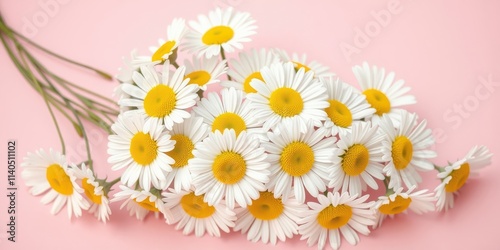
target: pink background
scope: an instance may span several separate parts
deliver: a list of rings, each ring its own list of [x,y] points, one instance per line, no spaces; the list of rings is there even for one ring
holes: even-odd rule
[[[127,0],[91,1],[61,0],[56,11],[43,21],[44,3],[51,0],[0,0],[0,10],[9,24],[48,48],[78,61],[88,63],[115,75],[123,57],[136,47],[144,55],[150,45],[156,45],[157,39],[166,35],[166,26],[175,16],[191,20],[217,6],[233,6],[238,10],[250,12],[257,21],[258,33],[245,48],[277,47],[301,53],[307,53],[309,57],[326,65],[348,82],[355,82],[350,67],[365,60],[396,72],[396,77],[405,79],[419,103],[409,108],[428,120],[430,127],[440,133],[435,148],[439,155],[436,164],[443,164],[461,157],[475,144],[485,144],[497,157],[500,148],[497,117],[500,100],[499,82],[488,91],[482,87],[480,77],[500,82],[500,21],[499,17],[500,1],[412,1],[408,0],[346,1],[317,1],[307,4],[303,1],[277,0],[137,1]],[[0,249],[137,249],[266,249],[307,249],[306,241],[300,241],[298,236],[276,246],[248,242],[239,232],[225,235],[221,238],[186,236],[160,220],[149,217],[143,222],[128,216],[127,212],[118,210],[119,204],[112,204],[113,215],[107,225],[100,223],[87,213],[80,219],[68,220],[64,209],[58,216],[49,215],[50,207],[40,204],[41,197],[30,196],[21,178],[18,165],[18,212],[17,243],[6,241],[7,203],[5,195],[0,196]],[[499,249],[498,228],[500,221],[498,195],[500,188],[498,161],[496,156],[491,166],[484,170],[479,178],[469,180],[456,201],[456,207],[447,213],[432,213],[420,216],[410,213],[385,222],[382,228],[373,231],[369,237],[362,236],[358,247],[353,247],[343,240],[343,249]],[[56,133],[42,99],[24,80],[10,61],[3,47],[0,51],[0,70],[3,89],[0,93],[1,106],[0,153],[0,190],[6,190],[6,163],[7,139],[15,139],[18,143],[18,162],[29,152],[41,148],[60,148]],[[44,61],[58,72],[82,85],[110,96],[117,83],[103,81],[87,72],[43,56]],[[93,153],[100,176],[108,174],[112,177],[117,176],[106,162],[106,136],[90,125]],[[78,138],[69,124],[62,123],[70,159],[77,161],[84,158],[82,139]],[[355,41],[356,29],[371,28],[369,41]],[[426,173],[424,187],[433,189],[438,183],[434,172]],[[378,12],[392,10],[390,20],[379,22],[372,12]],[[347,44],[358,47],[358,52],[349,56],[344,55],[340,47]],[[465,105],[465,113],[459,114],[453,111],[455,105]],[[37,31],[27,31],[25,27],[30,21]],[[42,18],[34,23],[33,18]]]

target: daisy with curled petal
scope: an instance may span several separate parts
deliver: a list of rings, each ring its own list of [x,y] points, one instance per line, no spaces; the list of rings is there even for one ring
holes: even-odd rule
[[[219,82],[218,78],[222,75],[226,73],[227,69],[226,64],[226,60],[219,61],[219,59],[215,57],[209,59],[205,58],[197,58],[193,55],[192,64],[189,60],[185,60],[186,71],[184,78],[189,78],[189,84],[194,84],[198,85],[201,90],[206,90],[208,85]]]
[[[416,188],[415,185],[408,190],[404,192],[402,186],[394,191],[390,190],[389,193],[383,196],[380,196],[373,207],[375,211],[377,219],[377,223],[372,227],[375,228],[380,227],[387,216],[394,219],[394,215],[403,213],[407,213],[408,209],[412,211],[417,214],[421,214],[435,210],[434,200],[435,202],[436,198],[434,197],[434,193],[430,192],[426,189],[413,192]]]
[[[250,36],[256,33],[255,20],[251,18],[250,14],[245,12],[233,12],[233,8],[227,8],[225,11],[218,8],[214,11],[211,11],[208,16],[202,15],[198,15],[198,22],[190,21],[189,24],[193,30],[186,35],[185,48],[192,52],[196,52],[199,57],[204,56],[208,58],[219,55],[223,49],[226,52],[232,52],[236,49],[242,49],[243,47],[242,43],[251,41]]]
[[[325,130],[320,128],[316,131],[310,121],[307,125],[306,133],[300,132],[300,125],[298,120],[284,122],[278,126],[278,132],[268,132],[269,142],[262,142],[262,145],[269,154],[268,161],[271,165],[270,169],[271,173],[270,180],[267,184],[267,188],[274,193],[275,198],[281,197],[285,203],[293,189],[294,195],[299,202],[304,203],[306,196],[305,190],[314,197],[325,190],[332,164],[331,150],[336,140],[334,137],[325,138]]]
[[[149,126],[145,126],[145,119],[142,115],[136,114],[120,114],[111,128],[114,134],[108,137],[108,155],[109,153],[108,163],[112,164],[112,170],[126,169],[121,178],[122,183],[132,188],[139,180],[139,184],[144,190],[149,191],[152,185],[158,189],[162,189],[166,187],[166,173],[172,171],[171,165],[175,163],[173,159],[165,153],[174,149],[175,141],[170,140],[171,136],[165,131],[158,120],[151,122]]]
[[[172,213],[174,219],[169,224],[177,224],[175,228],[177,230],[183,230],[183,235],[188,235],[194,231],[196,236],[199,237],[203,236],[205,232],[211,236],[220,237],[221,235],[220,231],[228,233],[230,232],[230,228],[234,227],[234,222],[236,219],[235,213],[231,210],[227,208],[224,204],[218,203],[211,205],[204,201],[204,195],[195,195],[194,191],[182,191],[178,193],[171,189],[163,193],[164,198],[163,199],[167,207]]]
[[[311,71],[314,73],[314,77],[318,78],[335,76],[335,74],[330,72],[328,67],[321,64],[315,61],[307,62],[307,55],[303,53],[300,57],[297,53],[293,53],[291,58],[285,50],[274,49],[273,53],[276,53],[283,62],[292,62],[296,71],[297,71],[301,68],[304,68],[306,72]]]
[[[327,117],[323,126],[334,136],[340,133],[351,133],[352,125],[365,119],[369,118],[374,114],[375,110],[366,102],[366,98],[353,87],[343,82],[338,78],[328,77],[330,78],[321,78],[320,80],[327,89],[329,106],[325,110]]]
[[[142,220],[152,211],[157,219],[158,218],[161,213],[168,223],[174,220],[174,218],[170,210],[166,208],[161,196],[161,190],[155,189],[151,189],[150,192],[143,190],[135,190],[123,185],[119,185],[121,191],[114,194],[114,198],[110,202],[115,202],[124,200],[120,208],[126,207],[129,212],[130,216],[134,215],[138,220]]]
[[[265,151],[260,145],[257,138],[249,135],[244,131],[240,132],[237,137],[234,129],[228,130],[227,128],[222,134],[219,130],[209,134],[208,138],[199,143],[193,152],[195,158],[191,159],[190,165],[195,191],[195,195],[200,195],[204,194],[204,200],[211,206],[220,202],[224,198],[226,204],[230,209],[234,209],[236,203],[243,208],[252,203],[252,199],[258,198],[260,191],[264,191],[265,185],[269,180],[269,165]]]
[[[111,214],[111,210],[109,206],[109,200],[106,192],[103,186],[99,184],[94,175],[94,172],[83,163],[80,168],[76,167],[71,169],[70,171],[73,171],[76,177],[81,181],[82,187],[87,198],[91,204],[89,211],[91,213],[100,221],[106,223],[107,220],[109,220],[109,215]]]
[[[465,184],[469,177],[477,175],[479,170],[491,164],[492,153],[484,146],[474,146],[465,156],[465,157],[444,168],[445,169],[437,168],[441,172],[437,175],[441,180],[441,184],[435,188],[437,200],[437,211],[447,210],[454,207],[454,195],[458,195],[459,189]]]
[[[259,50],[253,49],[247,52],[239,52],[239,60],[233,59],[230,60],[231,69],[229,69],[228,74],[234,81],[228,81],[222,82],[221,86],[228,87],[233,87],[237,89],[242,90],[246,93],[255,93],[257,92],[250,84],[253,79],[258,79],[264,81],[261,73],[261,69],[266,66],[270,66],[271,64],[279,62],[279,58],[271,51],[267,51],[264,49]]]
[[[22,176],[26,184],[30,188],[29,192],[36,196],[45,193],[44,197],[40,200],[44,205],[54,201],[51,210],[51,214],[56,215],[66,204],[69,219],[74,214],[76,218],[82,215],[82,210],[88,210],[89,204],[82,196],[83,191],[76,182],[76,178],[69,168],[64,155],[51,149],[47,152],[41,148],[33,153],[29,152],[27,156],[23,158],[22,168],[23,166]]]
[[[276,63],[268,67],[264,67],[261,71],[264,81],[257,79],[252,79],[251,86],[258,92],[248,94],[247,97],[251,102],[252,107],[255,109],[254,116],[258,119],[263,122],[263,127],[265,131],[275,128],[277,124],[285,120],[298,119],[302,122],[300,131],[305,132],[307,120],[311,120],[315,126],[319,127],[326,118],[325,108],[329,106],[327,99],[326,89],[321,82],[313,78],[312,72],[307,72],[302,68],[296,72],[292,63]]]
[[[298,227],[297,222],[302,214],[308,210],[307,205],[298,202],[292,195],[285,201],[280,198],[275,198],[273,193],[269,191],[260,192],[259,198],[252,201],[252,204],[245,208],[237,208],[237,219],[234,231],[240,231],[247,234],[247,239],[253,242],[261,240],[265,243],[271,242],[274,246],[278,239],[283,242],[288,238],[292,238],[294,234],[298,234]]]
[[[372,118],[372,121],[376,124],[385,113],[391,118],[396,125],[399,123],[399,113],[402,109],[400,107],[416,103],[415,96],[406,94],[410,91],[410,87],[404,87],[404,80],[398,80],[394,82],[395,76],[394,72],[390,72],[386,76],[384,68],[378,68],[375,66],[370,67],[365,61],[362,66],[354,66],[352,70],[362,90],[362,92],[366,97],[367,102],[376,110],[375,114]]]
[[[318,198],[319,203],[311,202],[307,203],[311,210],[304,212],[304,217],[299,222],[299,232],[302,236],[300,240],[307,239],[308,247],[318,243],[318,249],[323,249],[328,238],[331,248],[338,250],[341,244],[341,238],[340,234],[342,234],[344,239],[352,245],[356,245],[359,241],[358,232],[364,235],[368,235],[370,231],[368,227],[375,224],[373,211],[369,208],[373,207],[373,202],[366,203],[368,195],[357,198],[357,196],[351,196],[346,192],[339,194],[338,192],[334,193],[329,192],[327,196],[320,194]]]
[[[166,186],[168,187],[173,182],[173,187],[176,192],[180,192],[182,190],[188,190],[191,188],[192,180],[190,170],[190,160],[194,157],[193,152],[194,149],[197,144],[207,137],[209,131],[207,125],[203,123],[203,119],[193,115],[180,124],[174,124],[172,131],[170,131],[171,138],[170,139],[175,142],[175,147],[170,151],[165,153],[175,161],[171,166],[173,171],[166,173]]]
[[[388,162],[383,171],[390,179],[388,187],[397,189],[402,186],[402,181],[409,188],[420,183],[422,179],[417,171],[429,171],[433,169],[433,165],[429,160],[437,156],[435,152],[429,149],[434,143],[431,129],[426,128],[426,119],[417,124],[417,114],[405,111],[401,111],[399,120],[402,121],[398,125],[394,125],[392,120],[389,115],[384,115],[380,122],[381,131],[384,135],[384,139],[382,143],[383,160]]]
[[[153,66],[140,66],[141,73],[135,71],[132,77],[136,85],[125,83],[121,85],[123,91],[132,97],[122,99],[118,102],[121,106],[132,107],[136,108],[123,113],[138,113],[146,116],[146,126],[159,121],[164,124],[167,129],[171,130],[174,123],[182,123],[184,119],[190,118],[190,114],[187,110],[196,104],[198,85],[188,84],[189,80],[184,78],[185,68],[182,66],[177,69],[171,78],[169,78],[169,63],[163,64],[163,71],[160,77]]]
[[[330,179],[329,187],[333,187],[334,192],[342,189],[343,192],[348,192],[353,195],[361,195],[366,189],[367,184],[372,189],[377,190],[378,186],[375,179],[382,180],[385,178],[383,173],[382,154],[380,150],[381,144],[383,137],[378,132],[378,127],[365,122],[360,122],[352,126],[352,133],[340,134],[340,138],[336,145],[338,148],[333,149],[333,170],[330,174]]]

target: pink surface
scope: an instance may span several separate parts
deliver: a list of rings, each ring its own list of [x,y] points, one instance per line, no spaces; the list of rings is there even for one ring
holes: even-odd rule
[[[368,237],[362,236],[359,245],[354,247],[343,241],[341,249],[499,249],[498,228],[500,221],[498,195],[500,189],[498,153],[500,149],[498,127],[498,108],[500,104],[500,20],[498,13],[500,1],[412,1],[408,0],[346,1],[317,1],[307,4],[303,1],[275,0],[146,1],[116,0],[107,1],[35,0],[12,1],[0,0],[0,10],[9,24],[48,48],[78,61],[87,63],[115,74],[121,63],[121,57],[135,47],[143,54],[148,53],[147,48],[166,35],[166,26],[175,16],[191,20],[217,6],[233,6],[238,10],[250,12],[257,21],[258,33],[246,47],[280,47],[291,52],[307,53],[308,57],[326,65],[348,82],[355,82],[351,67],[364,61],[395,71],[398,78],[405,79],[419,103],[409,109],[416,112],[439,134],[435,148],[439,155],[436,164],[443,164],[461,157],[475,144],[485,144],[495,154],[492,165],[483,170],[479,178],[470,180],[456,200],[456,207],[447,213],[432,213],[420,216],[411,213],[388,220]],[[148,217],[143,223],[130,216],[116,203],[112,204],[113,215],[107,225],[100,223],[88,214],[78,219],[68,220],[65,211],[56,216],[49,215],[50,207],[40,204],[40,198],[29,195],[18,170],[18,214],[17,243],[12,243],[6,240],[7,200],[5,195],[0,196],[0,249],[192,249],[307,249],[306,241],[300,241],[298,236],[276,246],[248,242],[241,233],[232,233],[221,238],[186,236],[160,220]],[[7,139],[15,139],[18,143],[18,159],[39,148],[61,148],[44,102],[24,80],[9,60],[4,49],[0,49],[0,67],[2,86],[0,93],[1,106],[0,153],[0,193],[6,193],[6,161]],[[103,81],[81,70],[43,58],[60,73],[87,87],[110,96],[117,83]],[[91,126],[93,152],[99,175],[117,176],[106,162],[106,136]],[[70,125],[63,123],[70,159],[83,160],[82,140],[74,134]],[[438,184],[433,172],[426,175],[424,187],[433,188]],[[43,4],[47,2],[58,3],[46,16]],[[353,54],[343,53],[342,48],[350,47]],[[486,88],[482,79],[493,79]],[[28,21],[35,26],[27,30]],[[376,13],[391,14],[382,17]]]

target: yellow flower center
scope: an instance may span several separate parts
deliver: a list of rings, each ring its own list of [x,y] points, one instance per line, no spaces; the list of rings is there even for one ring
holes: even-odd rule
[[[209,82],[211,78],[211,76],[209,72],[202,70],[198,70],[200,71],[194,71],[186,75],[184,79],[189,78],[189,84],[196,84],[200,86],[200,87],[203,86]]]
[[[330,205],[322,210],[318,215],[317,219],[319,226],[320,224],[323,228],[330,229],[337,229],[347,224],[351,218],[353,213],[351,207],[347,205],[342,204],[337,206]]]
[[[215,208],[212,206],[208,205],[208,203],[204,202],[204,195],[196,196],[193,191],[191,193],[184,195],[181,199],[180,203],[183,209],[189,216],[200,219],[206,218],[210,216],[215,212]]]
[[[102,202],[102,196],[100,195],[95,195],[94,190],[95,192],[95,187],[91,184],[87,182],[88,180],[88,178],[83,178],[82,181],[82,188],[83,188],[86,195],[93,203],[97,204],[101,204]]]
[[[212,165],[212,170],[215,178],[219,181],[225,184],[234,184],[238,182],[245,176],[246,170],[246,163],[244,159],[240,154],[231,151],[227,151],[217,155]]]
[[[134,200],[137,204],[143,208],[153,212],[158,212],[159,210],[156,206],[155,202],[150,201],[149,198],[149,196],[142,201],[137,201],[137,199],[134,199]]]
[[[234,34],[234,32],[232,28],[227,26],[219,25],[221,26],[216,26],[211,28],[207,31],[205,33],[202,37],[202,42],[207,45],[212,45],[219,44],[219,45],[227,42],[233,38]]]
[[[410,140],[405,136],[397,136],[392,145],[392,156],[394,164],[396,169],[399,170],[405,169],[412,159],[413,153],[413,146]]]
[[[401,213],[405,211],[409,206],[412,200],[410,197],[406,198],[401,197],[403,196],[397,195],[394,201],[391,201],[387,204],[382,205],[379,209],[380,212],[387,215],[392,215]]]
[[[325,111],[332,122],[337,126],[345,128],[349,127],[352,123],[352,115],[351,111],[347,108],[347,106],[340,102],[336,100],[329,100],[330,105],[329,107],[325,109]]]
[[[292,61],[292,62],[294,65],[295,70],[297,71],[301,68],[304,68],[305,72],[309,72],[307,71],[312,70],[307,66],[305,65],[295,61]]]
[[[173,90],[173,89],[168,86],[163,84],[159,84],[151,89],[147,94],[144,100],[144,108],[147,115],[151,117],[164,117],[170,114],[174,110],[176,103],[176,95]]]
[[[283,202],[282,204],[281,198],[274,198],[273,193],[265,191],[267,192],[260,192],[260,196],[257,200],[253,200],[251,205],[248,206],[248,209],[253,216],[258,219],[263,220],[272,220],[278,218],[282,213],[284,209]]]
[[[147,166],[155,160],[157,156],[157,152],[158,146],[156,142],[151,138],[149,134],[146,134],[142,132],[138,132],[132,137],[130,145],[130,153],[135,162],[143,166]]]
[[[277,114],[283,117],[291,117],[299,114],[302,112],[304,104],[303,100],[300,94],[295,90],[287,87],[283,87],[275,90],[271,93],[269,101],[270,106],[273,111]]]
[[[369,153],[367,149],[364,145],[359,144],[355,144],[348,148],[343,157],[342,163],[342,167],[345,173],[350,176],[357,176],[361,174],[366,168],[369,162]]]
[[[166,60],[162,57],[165,55],[171,53],[173,48],[176,44],[176,42],[174,41],[168,41],[165,43],[156,50],[152,56],[152,61],[164,61]]]
[[[376,89],[368,89],[363,92],[363,93],[366,97],[367,102],[376,110],[376,114],[380,116],[384,114],[384,113],[388,113],[391,109],[391,105],[390,101],[385,94],[380,91]]]
[[[292,142],[284,148],[280,158],[280,164],[282,169],[288,174],[296,177],[301,176],[309,172],[313,166],[314,162],[314,153],[311,147],[305,143],[301,142]]]
[[[237,136],[242,131],[246,130],[246,124],[244,120],[237,114],[229,112],[228,112],[221,114],[214,119],[212,126],[212,132],[215,132],[217,130],[221,132],[221,133],[226,129],[234,129]]]
[[[260,72],[255,72],[251,74],[244,80],[243,86],[243,90],[247,93],[255,93],[257,92],[250,84],[253,79],[258,79],[264,82],[264,80]]]
[[[63,195],[72,195],[73,193],[73,185],[70,178],[59,164],[53,164],[49,166],[48,166],[46,170],[46,178],[50,185],[52,189]]]
[[[448,192],[454,192],[460,189],[465,183],[469,176],[470,172],[470,167],[468,163],[465,163],[461,165],[459,169],[453,170],[450,174],[451,178],[448,184],[446,184],[445,189]]]
[[[194,145],[190,139],[190,138],[182,134],[171,135],[171,140],[172,140],[176,141],[174,149],[171,151],[165,153],[170,157],[175,160],[175,163],[171,166],[175,168],[180,168],[185,166],[188,164],[188,160],[194,157],[194,156],[192,152],[194,148]]]

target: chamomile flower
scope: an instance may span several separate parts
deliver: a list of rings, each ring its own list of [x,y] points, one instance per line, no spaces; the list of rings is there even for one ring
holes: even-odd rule
[[[126,208],[129,212],[130,216],[134,216],[139,220],[143,220],[151,211],[157,219],[158,218],[161,213],[168,223],[174,220],[174,218],[170,210],[166,208],[161,196],[161,190],[153,189],[149,192],[144,190],[135,190],[123,185],[120,185],[120,191],[114,194],[114,198],[110,202],[124,201],[120,207],[120,209]]]
[[[327,117],[324,123],[324,127],[334,136],[340,133],[346,134],[351,132],[352,126],[354,124],[370,117],[374,114],[375,110],[366,102],[366,98],[353,87],[343,82],[338,78],[328,77],[330,78],[321,78],[320,80],[327,89],[329,106],[325,110]]]
[[[298,227],[297,222],[301,217],[302,213],[308,210],[307,206],[293,198],[292,194],[285,202],[280,198],[275,198],[273,193],[268,191],[260,192],[259,198],[252,201],[252,204],[245,208],[237,208],[237,219],[234,230],[247,234],[247,239],[253,242],[261,241],[267,244],[270,241],[274,246],[278,239],[284,242],[287,238],[291,238],[298,233]]]
[[[76,217],[82,216],[82,210],[87,210],[90,204],[82,197],[83,189],[75,182],[76,178],[69,168],[64,155],[51,149],[48,152],[42,149],[33,153],[29,152],[23,160],[22,167],[23,167],[22,176],[26,184],[30,188],[29,192],[36,196],[45,193],[44,197],[40,200],[44,204],[54,202],[51,209],[51,214],[57,214],[65,206],[67,206],[68,217],[71,218],[72,214]]]
[[[94,172],[83,163],[80,168],[76,167],[71,169],[74,173],[78,180],[80,180],[83,189],[85,194],[91,205],[88,211],[93,214],[100,221],[106,223],[107,220],[109,220],[109,215],[111,214],[111,210],[109,206],[109,200],[107,195],[103,189],[104,187],[99,184],[94,175]]]
[[[271,165],[271,173],[270,180],[267,184],[267,188],[274,193],[275,198],[282,197],[283,203],[287,200],[293,188],[294,195],[299,202],[304,203],[306,196],[305,190],[314,197],[325,190],[332,164],[331,150],[336,140],[334,137],[325,138],[325,130],[320,128],[316,131],[311,123],[307,123],[305,133],[300,132],[300,123],[295,119],[294,121],[286,121],[278,126],[278,132],[268,132],[270,142],[262,142],[263,146],[269,154],[268,160]]]
[[[199,143],[193,152],[195,158],[191,159],[190,166],[196,195],[200,195],[204,194],[204,201],[212,206],[225,199],[226,204],[230,209],[234,209],[236,201],[242,208],[252,203],[252,199],[258,198],[259,192],[265,190],[265,185],[269,180],[269,165],[265,151],[260,145],[258,139],[249,135],[244,131],[240,132],[237,137],[234,129],[226,130],[222,133],[218,130],[210,134],[208,138]]]
[[[365,122],[352,125],[352,133],[340,134],[340,139],[336,144],[338,148],[335,148],[333,152],[333,170],[330,175],[330,179],[329,187],[333,187],[334,192],[342,189],[343,192],[348,192],[353,195],[361,195],[366,189],[367,184],[372,189],[377,190],[378,186],[375,179],[382,180],[386,177],[383,175],[382,154],[380,150],[383,137],[378,132],[378,127]]]
[[[388,115],[396,125],[399,123],[399,113],[402,109],[400,107],[417,103],[416,102],[415,96],[406,94],[410,91],[410,87],[404,87],[404,80],[398,80],[394,82],[395,76],[394,72],[390,72],[386,76],[384,68],[378,68],[375,66],[370,67],[365,61],[362,66],[355,66],[352,70],[362,90],[362,92],[366,97],[367,102],[376,110],[375,114],[372,118],[372,120],[376,125],[384,114]]]
[[[484,146],[474,146],[465,156],[465,157],[444,168],[444,170],[437,175],[441,180],[441,184],[435,189],[437,200],[437,211],[447,210],[454,207],[454,195],[458,195],[458,191],[462,188],[470,176],[474,176],[477,175],[479,170],[491,164],[492,153]]]
[[[282,63],[276,63],[268,67],[264,67],[261,71],[264,81],[257,79],[252,79],[251,86],[258,92],[248,94],[247,97],[252,103],[253,108],[255,109],[254,116],[258,119],[263,122],[263,127],[265,131],[275,128],[275,126],[285,120],[297,119],[301,121],[301,126],[300,131],[305,132],[307,121],[311,120],[315,126],[320,126],[327,116],[324,109],[328,107],[326,89],[321,82],[313,78],[312,72],[307,72],[302,68],[296,72],[292,63],[280,64]]]
[[[198,85],[201,90],[206,90],[208,85],[219,82],[218,78],[222,75],[226,73],[227,69],[225,60],[219,61],[219,59],[215,57],[209,59],[203,58],[197,58],[193,55],[192,64],[189,60],[185,60],[186,71],[184,77],[189,79],[189,84],[194,84]]]
[[[279,57],[283,62],[292,62],[296,71],[297,71],[301,68],[305,68],[305,72],[309,72],[309,71],[313,72],[314,77],[318,78],[325,77],[330,77],[336,74],[329,72],[329,68],[315,61],[307,62],[307,55],[303,53],[300,57],[297,53],[293,53],[291,57],[290,57],[285,50],[275,49],[274,51]]]
[[[130,187],[134,186],[138,180],[140,185],[146,192],[150,190],[151,184],[158,189],[162,189],[166,187],[166,173],[172,171],[171,165],[175,163],[173,159],[165,153],[174,149],[175,142],[171,140],[171,136],[165,132],[159,121],[151,122],[149,126],[145,126],[145,121],[144,117],[138,114],[123,114],[118,116],[117,121],[110,127],[115,134],[108,136],[108,153],[110,156],[107,161],[112,164],[112,170],[126,169],[121,178],[122,183]]]
[[[127,113],[138,113],[146,116],[146,126],[159,121],[164,124],[167,129],[171,130],[174,123],[182,123],[184,119],[190,118],[190,114],[187,110],[196,104],[198,85],[188,84],[189,80],[184,78],[185,72],[185,68],[182,66],[177,69],[171,78],[169,78],[169,63],[164,63],[161,78],[155,70],[153,66],[141,66],[140,73],[134,72],[132,77],[136,85],[125,83],[121,85],[123,91],[132,97],[120,100],[119,104],[123,106],[137,108],[124,112]]]
[[[182,191],[178,193],[171,189],[168,191],[163,193],[163,200],[166,204],[166,207],[171,210],[174,220],[168,223],[171,224],[177,223],[175,230],[183,230],[183,235],[189,235],[194,231],[196,236],[200,237],[207,233],[211,236],[220,237],[221,235],[220,231],[228,233],[230,232],[230,228],[234,227],[234,222],[236,219],[235,213],[219,202],[211,205],[204,201],[204,195],[195,195],[194,191]]]
[[[401,121],[397,126],[394,125],[390,116],[384,115],[380,122],[380,128],[384,135],[384,139],[382,143],[382,151],[383,155],[382,159],[387,163],[383,170],[390,179],[387,187],[396,189],[402,186],[402,181],[409,188],[420,183],[422,179],[417,171],[429,171],[434,169],[433,165],[429,160],[437,156],[435,152],[429,149],[434,143],[434,139],[432,135],[432,131],[426,127],[426,119],[417,124],[417,115],[403,110],[400,114],[401,118],[397,118]]]
[[[429,192],[425,189],[414,192],[416,186],[413,186],[408,190],[404,192],[402,187],[398,188],[390,194],[385,195],[379,197],[374,206],[375,211],[377,219],[377,223],[372,227],[375,228],[380,227],[387,216],[392,218],[397,214],[405,213],[409,210],[417,214],[421,214],[435,210],[434,200],[435,201],[434,193]]]
[[[132,77],[133,72],[138,71],[139,69],[139,65],[134,64],[133,62],[138,59],[137,52],[135,49],[130,52],[130,58],[121,57],[124,65],[122,67],[118,68],[118,73],[116,77],[119,82],[124,83],[131,83],[133,82]],[[116,96],[121,97],[117,93],[118,90],[116,90],[115,93]]]
[[[234,80],[222,82],[222,86],[229,87],[233,87],[237,89],[242,90],[246,93],[255,93],[257,92],[250,84],[253,79],[258,79],[264,81],[261,73],[261,69],[266,66],[270,66],[271,64],[279,62],[279,58],[271,51],[267,51],[264,49],[259,50],[253,49],[248,52],[240,52],[238,60],[236,59],[230,59],[231,70],[229,68],[228,75]]]
[[[357,196],[351,196],[346,192],[341,194],[329,192],[327,196],[322,194],[318,196],[319,203],[311,202],[307,203],[311,210],[304,212],[304,218],[299,221],[299,233],[302,235],[300,240],[307,239],[308,247],[318,243],[318,249],[323,249],[328,238],[331,248],[338,250],[341,244],[341,238],[340,234],[342,234],[344,239],[352,245],[356,245],[359,241],[358,232],[364,235],[368,235],[370,231],[368,227],[375,224],[373,211],[369,208],[373,207],[373,202],[366,203],[368,195],[357,198]]]
[[[236,49],[242,49],[243,47],[242,43],[252,41],[249,37],[255,33],[256,26],[254,25],[255,21],[251,17],[249,13],[243,12],[233,12],[233,8],[227,8],[225,11],[218,8],[214,11],[211,11],[208,16],[202,15],[198,15],[198,22],[194,21],[190,21],[189,24],[193,30],[186,35],[186,42],[185,46],[189,51],[198,53],[199,57],[204,55],[206,58],[210,58],[214,56],[218,56],[223,49],[226,52],[232,52]]]

